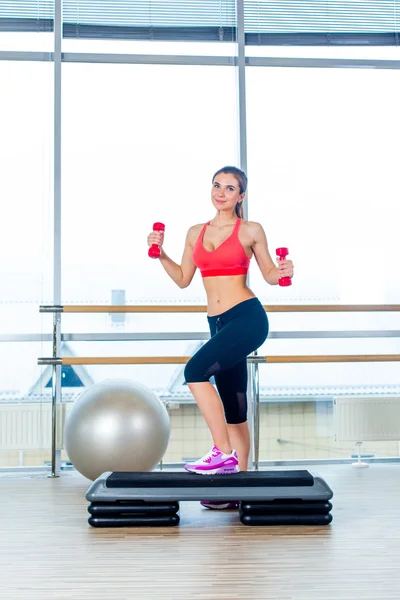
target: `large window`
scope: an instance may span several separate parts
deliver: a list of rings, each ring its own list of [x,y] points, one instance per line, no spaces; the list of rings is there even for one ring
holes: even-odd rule
[[[317,2],[250,0],[210,0],[129,2],[113,0],[36,0],[32,2],[3,2],[0,7],[1,162],[0,194],[3,212],[0,246],[0,465],[42,464],[50,459],[51,367],[38,368],[37,357],[51,355],[52,316],[39,314],[39,305],[61,300],[62,304],[204,304],[205,295],[199,272],[189,287],[180,291],[157,262],[147,258],[147,236],[156,220],[166,223],[165,251],[176,261],[180,260],[189,226],[212,218],[211,175],[222,166],[247,159],[249,181],[248,200],[249,218],[264,224],[272,256],[278,246],[287,246],[297,268],[292,287],[267,286],[253,259],[249,285],[266,304],[399,303],[397,223],[398,219],[399,60],[398,31],[399,0],[363,3],[356,0]],[[339,395],[400,395],[396,363],[362,363],[260,365],[261,459],[346,457],[351,445],[333,444],[332,400]],[[135,313],[127,314],[62,314],[63,355],[191,356],[208,337],[205,313],[171,314]],[[397,354],[400,313],[311,313],[270,313],[270,335],[259,354]],[[209,433],[183,380],[183,365],[78,366],[60,369],[63,389],[59,428],[81,389],[109,377],[129,377],[152,387],[169,407],[173,433],[165,461],[182,461],[203,454],[209,443]],[[398,443],[370,444],[371,454],[398,456]],[[236,64],[246,53],[246,120],[243,113],[244,81]],[[53,178],[61,161],[61,224],[57,219],[60,198]],[[54,135],[53,109],[60,97],[62,116]]]

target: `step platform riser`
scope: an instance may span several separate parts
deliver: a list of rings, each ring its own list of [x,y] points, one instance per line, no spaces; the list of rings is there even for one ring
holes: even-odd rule
[[[89,524],[94,527],[150,527],[148,526],[154,527],[175,526],[179,524],[180,518],[176,513],[175,515],[157,516],[148,516],[144,515],[136,516],[107,516],[109,517],[91,516],[88,520]]]
[[[328,525],[332,520],[332,514],[320,515],[306,515],[302,514],[284,515],[275,515],[245,514],[240,511],[240,519],[242,524],[250,526],[290,526],[294,525],[311,526],[321,526]]]
[[[332,504],[329,502],[302,502],[292,503],[284,502],[280,503],[276,502],[253,503],[242,501],[240,507],[241,511],[245,514],[328,514],[332,509]]]
[[[88,512],[93,515],[106,515],[121,514],[144,515],[165,515],[176,514],[179,510],[179,502],[167,503],[152,503],[148,502],[136,503],[124,503],[114,502],[112,503],[91,503],[88,507]]]

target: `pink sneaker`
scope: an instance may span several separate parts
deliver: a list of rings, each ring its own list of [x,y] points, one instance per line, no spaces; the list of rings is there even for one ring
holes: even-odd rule
[[[205,456],[195,462],[186,464],[184,469],[190,472],[208,475],[223,474],[233,474],[239,472],[238,459],[236,451],[234,450],[229,454],[223,454],[215,445]]]
[[[229,510],[230,509],[238,509],[239,505],[239,501],[228,501],[218,500],[214,501],[210,500],[211,501],[201,501],[200,504],[205,507],[209,509],[218,510],[225,509]]]

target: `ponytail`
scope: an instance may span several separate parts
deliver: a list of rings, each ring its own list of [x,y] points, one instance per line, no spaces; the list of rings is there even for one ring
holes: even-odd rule
[[[243,219],[244,217],[243,204],[242,200],[241,202],[238,202],[235,207],[235,212],[238,218]]]

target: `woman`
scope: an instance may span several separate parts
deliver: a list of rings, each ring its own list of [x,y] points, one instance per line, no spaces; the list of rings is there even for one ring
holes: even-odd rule
[[[293,263],[289,260],[281,260],[276,267],[268,250],[267,240],[263,228],[259,223],[244,220],[242,203],[247,189],[247,178],[245,173],[238,168],[228,166],[217,171],[212,180],[211,201],[217,212],[213,219],[205,224],[194,225],[188,230],[181,265],[177,264],[161,249],[160,261],[166,272],[180,288],[188,287],[197,268],[200,269],[207,297],[207,309],[211,338],[188,362],[185,368],[185,379],[204,417],[212,435],[214,446],[204,457],[185,466],[186,471],[204,474],[226,474],[247,470],[250,447],[250,439],[247,421],[247,356],[261,346],[268,334],[268,319],[262,305],[246,284],[246,274],[253,254],[266,282],[274,286],[282,276],[293,277]],[[162,247],[164,232],[152,232],[148,237],[148,245],[157,244]],[[217,390],[209,381],[214,376]]]

